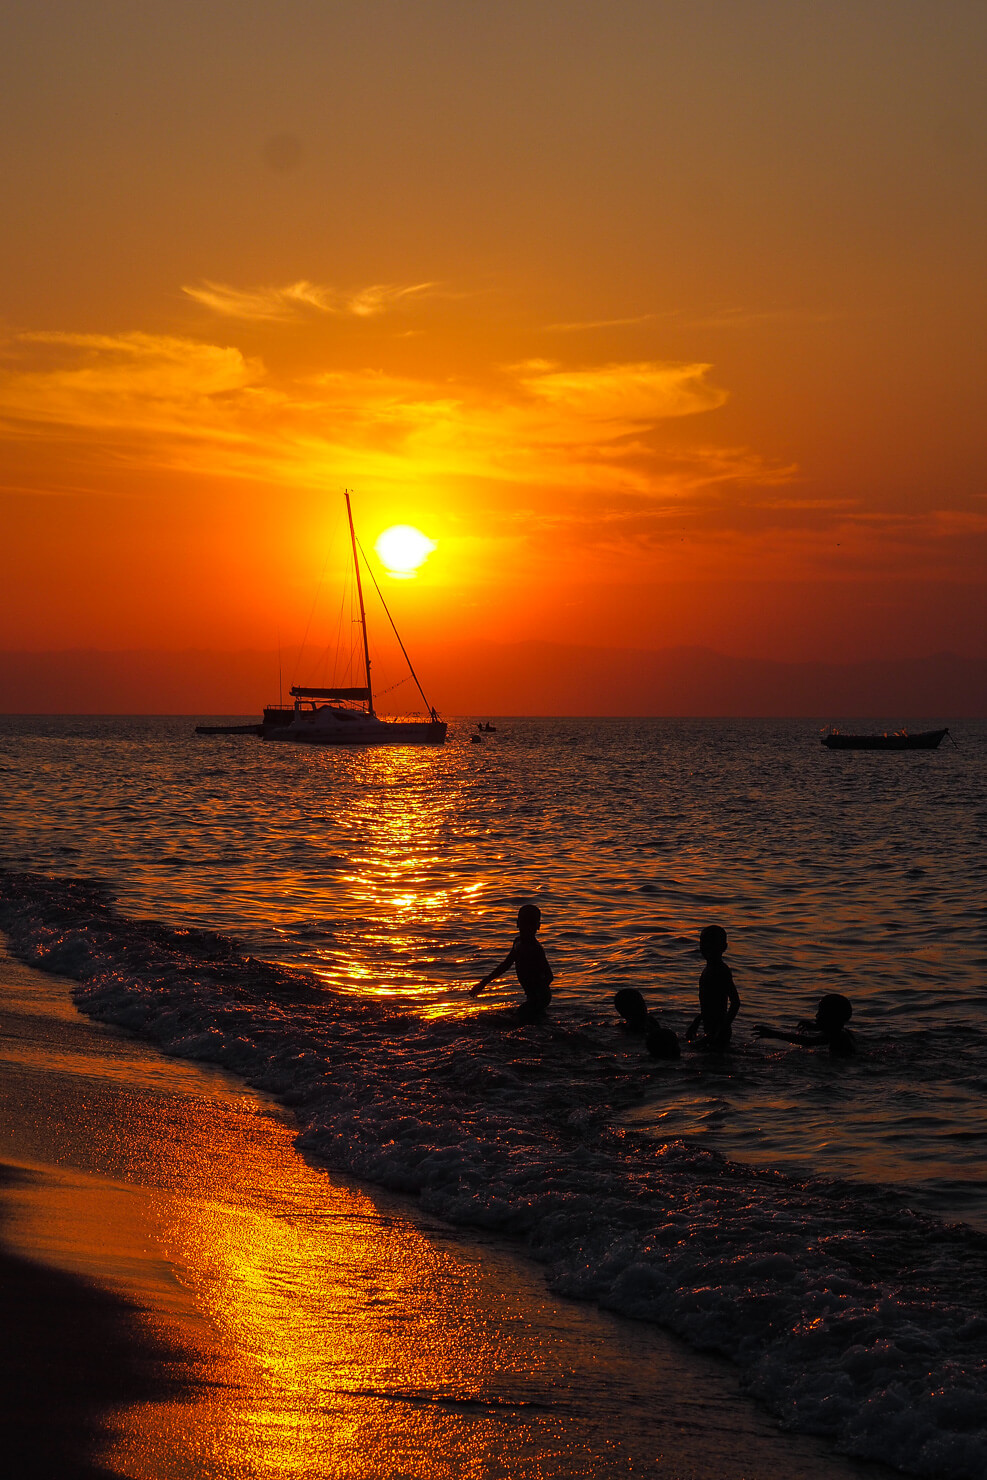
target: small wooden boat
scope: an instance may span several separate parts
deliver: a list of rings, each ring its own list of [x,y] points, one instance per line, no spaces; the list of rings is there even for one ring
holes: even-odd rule
[[[949,733],[948,728],[924,732],[911,733],[903,729],[897,732],[880,734],[851,734],[832,729],[822,736],[821,742],[827,749],[878,750],[931,750],[937,748],[945,736]]]

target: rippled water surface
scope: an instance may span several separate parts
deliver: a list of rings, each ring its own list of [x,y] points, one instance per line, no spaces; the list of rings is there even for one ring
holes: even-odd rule
[[[8,718],[0,723],[0,860],[4,867],[107,880],[126,914],[223,931],[257,956],[314,970],[329,988],[398,999],[414,1014],[436,1016],[497,1011],[518,994],[507,977],[478,1006],[463,991],[506,952],[518,903],[534,898],[543,909],[543,941],[557,974],[555,1012],[644,1066],[641,1046],[612,1027],[611,996],[619,986],[637,986],[680,1036],[696,1008],[697,931],[710,921],[724,924],[743,1007],[729,1060],[690,1055],[642,1078],[641,1098],[624,1120],[661,1138],[695,1137],[736,1159],[787,1169],[905,1184],[918,1204],[987,1226],[982,1103],[987,1077],[983,935],[986,726],[956,723],[957,748],[910,754],[828,753],[808,721],[506,720],[476,745],[464,720],[441,749],[334,752],[265,744],[247,737],[197,738],[189,718]],[[824,991],[849,995],[861,1053],[849,1063],[753,1038],[753,1022],[793,1025]]]

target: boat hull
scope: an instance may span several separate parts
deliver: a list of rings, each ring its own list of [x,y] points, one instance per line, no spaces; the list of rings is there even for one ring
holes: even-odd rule
[[[265,730],[263,738],[270,742],[342,747],[439,745],[445,742],[447,730],[446,722],[382,721],[372,725],[357,724],[333,726],[305,723]]]
[[[220,735],[243,734],[255,736],[261,736],[264,732],[263,723],[250,723],[248,724],[224,725],[200,725],[195,727],[195,733],[202,735]]]
[[[934,731],[911,734],[904,733],[885,735],[859,735],[832,733],[822,737],[822,744],[830,750],[882,750],[886,751],[929,750],[937,748],[947,733],[948,728]]]

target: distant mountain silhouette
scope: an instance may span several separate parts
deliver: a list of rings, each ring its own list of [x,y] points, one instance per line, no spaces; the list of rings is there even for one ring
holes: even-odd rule
[[[444,714],[744,716],[804,716],[823,720],[882,715],[890,722],[908,722],[920,718],[987,717],[987,660],[942,653],[921,658],[839,664],[817,662],[793,663],[731,657],[700,647],[651,651],[526,642],[514,644],[474,643],[427,648],[416,643],[416,665],[427,691]],[[278,700],[278,657],[271,652],[65,650],[58,652],[0,652],[0,713],[159,713],[259,715],[262,705]],[[401,691],[389,701],[396,709],[409,702]],[[285,668],[284,693],[293,676]]]

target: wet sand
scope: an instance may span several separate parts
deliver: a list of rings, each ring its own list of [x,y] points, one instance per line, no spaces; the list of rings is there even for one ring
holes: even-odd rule
[[[892,1472],[843,1460],[814,1440],[784,1435],[741,1394],[732,1368],[694,1353],[663,1332],[548,1296],[539,1270],[510,1246],[439,1224],[413,1204],[328,1174],[296,1154],[288,1114],[219,1072],[173,1060],[77,1014],[65,984],[3,957],[0,961],[0,1159],[13,1169],[4,1191],[6,1259],[0,1267],[0,1298],[19,1337],[4,1359],[22,1378],[3,1383],[4,1420],[17,1426],[23,1475],[128,1476],[135,1480],[334,1477],[603,1477],[642,1473],[674,1480],[875,1480]]]
[[[8,1476],[66,1480],[100,1480],[112,1473],[89,1457],[104,1443],[113,1412],[125,1406],[175,1398],[190,1375],[179,1353],[154,1335],[140,1309],[88,1282],[40,1264],[0,1251],[0,1387],[4,1441],[4,1473]],[[0,1165],[0,1190],[25,1183],[24,1173]]]

